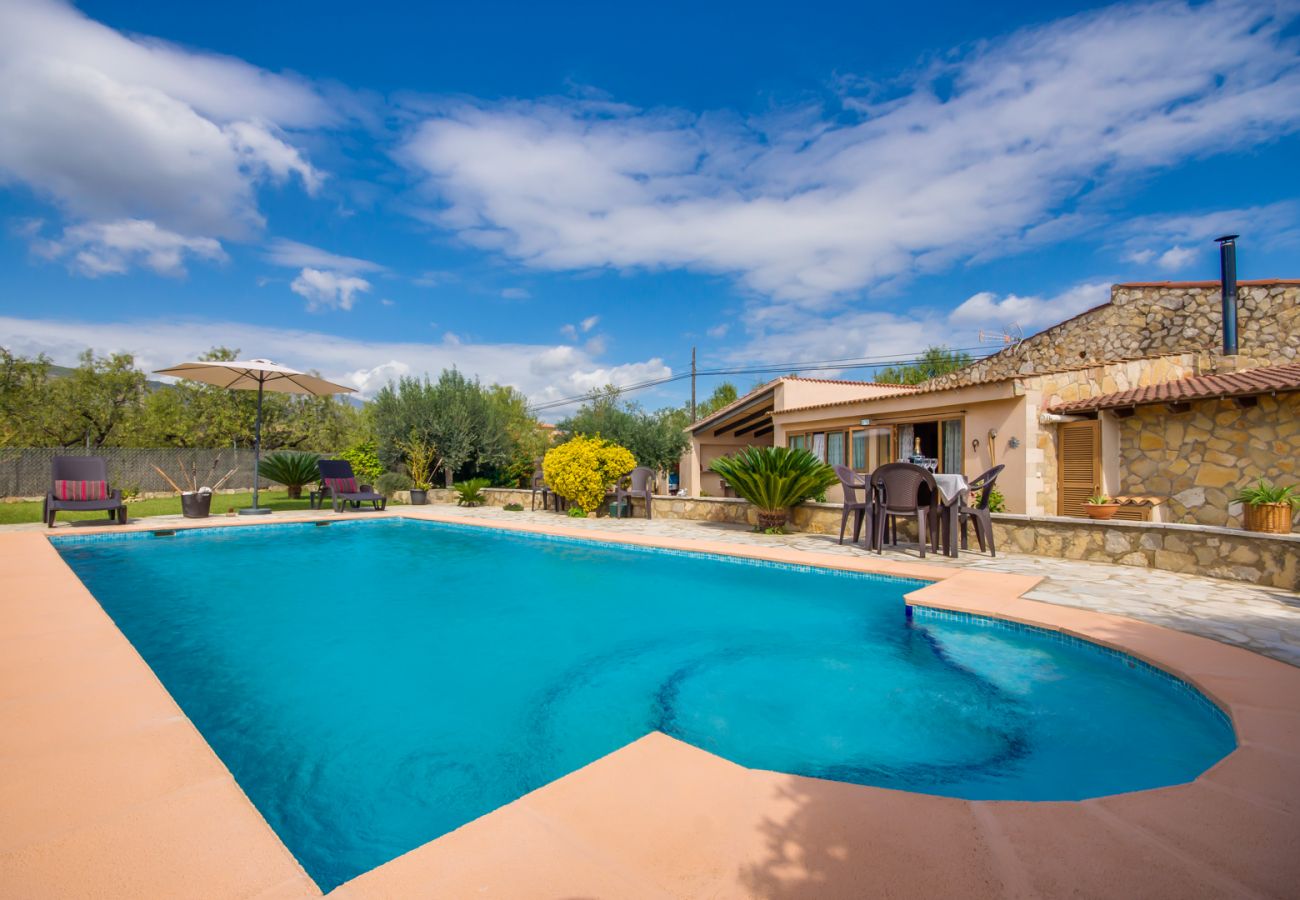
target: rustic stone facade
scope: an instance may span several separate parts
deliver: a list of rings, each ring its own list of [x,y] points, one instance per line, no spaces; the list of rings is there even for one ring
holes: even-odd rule
[[[1300,469],[1300,393],[1259,396],[1255,407],[1241,408],[1229,399],[1194,402],[1187,413],[1172,413],[1163,405],[1137,407],[1132,416],[1118,420],[1123,493],[1166,496],[1169,520],[1223,526],[1242,526],[1241,507],[1230,500],[1238,490],[1262,477],[1281,484],[1296,484]]]
[[[1120,284],[1113,287],[1110,301],[1026,339],[1022,343],[927,384],[926,390],[1119,361],[1187,353],[1206,355],[1209,367],[1221,351],[1222,333],[1220,287],[1217,282],[1191,283]],[[1249,361],[1279,363],[1300,360],[1300,346],[1293,337],[1300,332],[1300,280],[1240,282],[1238,320],[1240,356]]]

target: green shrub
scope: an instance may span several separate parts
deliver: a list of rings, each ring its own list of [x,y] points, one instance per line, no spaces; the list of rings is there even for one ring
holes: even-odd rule
[[[380,462],[375,443],[371,441],[363,441],[338,454],[338,458],[350,462],[355,476],[359,483],[365,483],[374,484],[385,471],[384,465]]]
[[[490,479],[476,478],[467,481],[454,484],[453,488],[458,496],[456,505],[471,507],[482,505],[486,501],[486,497],[481,491],[490,485]]]
[[[758,509],[758,530],[766,532],[783,528],[788,518],[789,508],[816,496],[835,483],[837,479],[833,469],[805,450],[782,447],[748,447],[734,455],[714,460],[710,468],[727,481],[739,496],[747,500]]]
[[[278,451],[261,458],[259,470],[261,476],[271,481],[285,486],[290,499],[301,498],[302,486],[316,483],[320,478],[317,463],[319,459],[318,454],[301,451]]]
[[[375,479],[375,490],[387,497],[392,497],[396,492],[410,490],[413,486],[412,478],[400,472],[386,472]]]
[[[570,506],[567,512],[567,516],[575,518],[585,518],[587,514],[580,506]]]
[[[988,508],[990,512],[997,513],[1005,512],[1006,509],[1005,496],[995,487],[990,491]]]
[[[1234,498],[1235,501],[1254,506],[1277,504],[1286,504],[1294,508],[1300,507],[1300,495],[1294,486],[1285,486],[1276,485],[1261,477],[1255,484],[1241,489]]]
[[[503,508],[504,510],[513,512],[518,511],[523,511],[524,507],[518,503],[507,503]]]

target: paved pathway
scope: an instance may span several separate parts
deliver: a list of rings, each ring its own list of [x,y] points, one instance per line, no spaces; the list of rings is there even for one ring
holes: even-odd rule
[[[995,560],[978,553],[964,553],[959,560],[929,554],[925,562],[943,566],[969,566],[988,570],[1042,576],[1047,579],[1025,596],[1044,602],[1117,614],[1216,639],[1300,666],[1300,593],[1134,567],[1002,553]],[[760,535],[738,525],[668,519],[573,519],[549,512],[510,512],[494,507],[468,509],[440,504],[438,512],[467,517],[501,519],[625,533],[651,534],[768,546],[776,541],[796,549],[820,553],[863,554],[861,548],[838,544],[833,536],[799,533],[780,536]],[[165,527],[194,523],[179,516],[160,516],[149,520]],[[914,550],[886,550],[886,556],[917,558]],[[0,530],[44,530],[41,525],[0,526]],[[64,526],[55,531],[70,534],[76,526]],[[335,514],[325,510],[320,516],[331,517]]]

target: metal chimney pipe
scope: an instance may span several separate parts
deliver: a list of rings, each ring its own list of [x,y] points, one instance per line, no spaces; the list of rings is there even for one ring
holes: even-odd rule
[[[1238,290],[1235,241],[1240,235],[1230,234],[1214,239],[1220,244],[1223,335],[1223,353],[1227,356],[1235,356],[1238,352],[1237,310],[1238,304]]]

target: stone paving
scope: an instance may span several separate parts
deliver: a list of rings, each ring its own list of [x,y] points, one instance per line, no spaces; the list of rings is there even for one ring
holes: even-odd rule
[[[1204,636],[1300,666],[1300,595],[1282,590],[1140,568],[1000,552],[996,559],[970,551],[957,560],[929,554],[925,562],[941,566],[964,566],[993,571],[1040,576],[1047,580],[1025,595],[1029,599],[1120,615]],[[573,519],[551,512],[509,512],[497,507],[463,508],[439,504],[438,512],[470,518],[500,519],[615,532],[693,538],[753,545],[781,544],[808,552],[858,555],[865,552],[859,547],[838,544],[834,536],[804,533],[777,536],[757,534],[743,526],[674,519]],[[178,516],[160,516],[148,520],[162,527],[195,524]],[[915,548],[886,549],[888,557],[917,559]],[[2,530],[44,530],[40,524],[3,526]],[[61,526],[54,533],[71,533],[77,526]],[[336,515],[326,510],[321,517]]]

